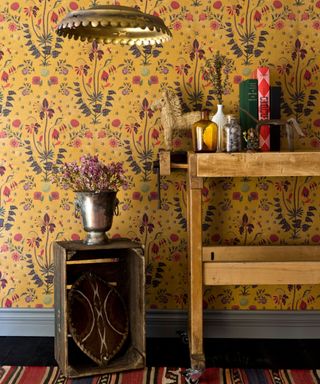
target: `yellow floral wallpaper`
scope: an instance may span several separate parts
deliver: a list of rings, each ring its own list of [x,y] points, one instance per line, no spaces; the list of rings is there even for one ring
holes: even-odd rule
[[[0,7],[0,307],[52,307],[54,274],[52,243],[57,240],[73,240],[85,237],[79,218],[75,217],[73,192],[60,189],[50,182],[53,167],[65,161],[78,160],[81,154],[96,153],[105,161],[117,159],[123,161],[130,182],[129,187],[119,192],[120,215],[116,217],[109,235],[139,239],[145,246],[147,287],[146,298],[148,308],[187,308],[187,243],[185,175],[181,171],[161,180],[162,210],[158,208],[157,178],[152,165],[164,143],[159,111],[151,110],[152,103],[158,99],[163,89],[172,89],[180,96],[184,111],[205,108],[215,111],[217,103],[208,82],[204,80],[202,68],[206,60],[218,50],[233,60],[234,68],[230,76],[232,91],[223,97],[225,113],[238,112],[239,82],[250,77],[257,65],[269,65],[272,83],[282,86],[282,117],[296,116],[305,135],[296,139],[296,149],[320,149],[319,71],[320,33],[320,0],[133,0],[121,4],[139,7],[143,11],[161,16],[172,31],[173,40],[163,46],[131,47],[108,46],[61,39],[54,33],[58,22],[69,11],[103,4],[102,0],[2,0]],[[221,244],[316,244],[320,243],[319,178],[239,179],[208,180],[203,190],[204,208],[204,234],[206,241]],[[296,286],[234,286],[207,289],[204,298],[206,307],[218,309],[319,309],[319,286]],[[174,150],[184,149],[191,138],[179,134],[174,137]],[[282,149],[287,147],[282,137]]]

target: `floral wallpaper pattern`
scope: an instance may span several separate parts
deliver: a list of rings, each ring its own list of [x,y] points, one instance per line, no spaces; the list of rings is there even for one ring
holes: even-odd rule
[[[157,177],[153,170],[153,162],[164,143],[159,111],[153,111],[151,106],[164,89],[173,89],[179,96],[185,111],[206,108],[215,111],[217,103],[209,83],[204,80],[202,69],[206,59],[218,50],[233,61],[232,91],[224,96],[225,113],[238,113],[239,81],[250,77],[257,65],[269,65],[271,73],[271,83],[281,85],[283,93],[281,104],[283,118],[293,115],[298,119],[305,136],[296,139],[295,148],[320,150],[319,72],[320,32],[320,1],[316,0],[205,0],[131,0],[122,5],[136,6],[148,13],[160,15],[172,30],[173,40],[165,45],[124,47],[83,43],[58,37],[55,32],[58,22],[67,12],[103,3],[97,0],[2,0],[0,8],[0,307],[52,307],[54,276],[52,242],[59,240],[76,240],[84,237],[80,219],[75,216],[72,192],[63,190],[51,183],[53,167],[65,161],[78,160],[81,154],[96,153],[106,161],[116,158],[123,161],[130,181],[129,186],[118,193],[120,201],[120,215],[116,217],[109,235],[115,237],[122,236],[141,241],[145,246],[146,268],[146,299],[148,308],[187,308],[187,266],[186,179],[182,171],[161,179],[161,210],[158,206]],[[207,243],[252,245],[303,244],[320,245],[319,178],[259,178],[209,179],[203,190],[204,239]],[[320,304],[320,286],[239,286],[206,288],[204,297],[205,307],[219,309],[318,309]],[[186,150],[190,144],[190,134],[175,133],[173,145],[176,150]],[[286,150],[286,139],[282,137],[282,148]]]

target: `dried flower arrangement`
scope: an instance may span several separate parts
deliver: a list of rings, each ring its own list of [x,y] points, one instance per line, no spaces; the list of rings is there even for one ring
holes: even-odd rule
[[[64,163],[61,167],[57,169],[53,179],[54,182],[66,189],[69,188],[77,192],[94,192],[96,193],[110,191],[117,192],[121,186],[125,186],[127,182],[125,177],[122,163],[118,162],[112,162],[109,164],[104,164],[99,160],[97,155],[93,156],[89,154],[81,157],[80,160],[80,165],[75,162]]]
[[[229,80],[229,73],[233,70],[234,62],[226,56],[217,51],[211,59],[207,59],[202,69],[203,73],[203,77],[206,81],[210,82],[213,88],[212,92],[216,97],[219,104],[222,104],[223,100],[223,96],[229,93],[231,89],[231,83]]]

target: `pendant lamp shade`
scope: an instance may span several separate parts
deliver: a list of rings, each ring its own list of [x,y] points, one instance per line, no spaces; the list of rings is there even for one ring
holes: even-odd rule
[[[75,40],[79,39],[82,41],[93,41],[126,45],[150,45],[157,44],[168,41],[172,38],[172,34],[166,26],[161,18],[148,14],[144,13],[137,9],[123,6],[117,6],[107,5],[93,7],[86,10],[75,11],[68,14],[58,25],[57,34],[64,37],[74,38]]]

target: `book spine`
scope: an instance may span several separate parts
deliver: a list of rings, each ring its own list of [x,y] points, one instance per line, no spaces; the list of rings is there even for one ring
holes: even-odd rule
[[[281,87],[279,86],[271,86],[270,89],[270,118],[273,119],[281,119]],[[280,139],[281,135],[280,130],[280,126],[275,125],[270,127],[270,150],[273,151],[280,151]]]
[[[263,120],[270,119],[270,72],[268,67],[257,67],[258,92],[258,114],[259,120]],[[262,125],[260,128],[259,145],[261,151],[270,151],[270,125]]]
[[[243,140],[246,136],[249,129],[255,129],[258,119],[258,81],[255,79],[248,79],[240,82],[240,99],[239,103],[240,109],[240,123],[242,134]],[[244,140],[241,147],[246,148],[246,142]]]
[[[246,94],[247,94],[246,89],[246,83],[247,82],[243,81],[239,84],[239,121],[241,129],[242,148],[245,148],[245,139],[247,128],[247,116],[245,112],[247,108],[246,103],[247,105],[247,101]]]

